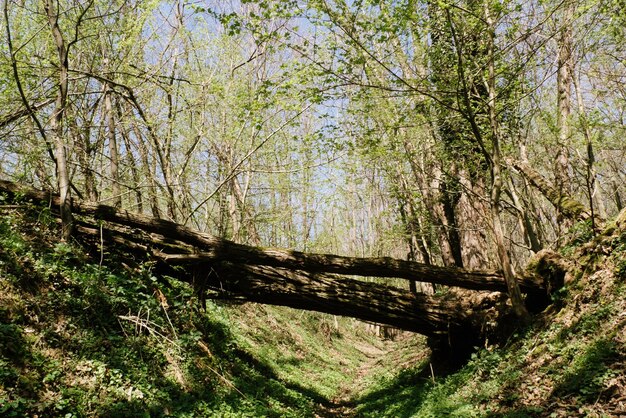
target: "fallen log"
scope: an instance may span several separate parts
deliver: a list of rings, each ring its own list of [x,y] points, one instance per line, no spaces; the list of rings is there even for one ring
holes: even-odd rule
[[[600,224],[603,220],[593,213],[580,202],[571,196],[555,187],[539,173],[527,164],[523,162],[510,160],[509,162],[513,168],[519,172],[536,188],[543,194],[554,207],[558,209],[563,216],[575,221],[586,221],[594,217]]]
[[[214,260],[197,262],[181,270],[172,269],[163,257],[163,253],[157,252],[157,271],[190,283],[201,293],[200,298],[206,297],[216,299],[262,303],[353,317],[431,336],[453,327],[467,326],[471,322],[484,317],[475,309],[476,301],[461,301],[451,292],[436,296],[413,293],[401,288],[378,282],[370,282],[327,273],[312,272],[260,265],[250,265]],[[80,221],[76,226],[76,232],[83,242],[96,249],[102,244],[115,246],[116,250],[127,254],[155,254],[150,249],[154,242],[140,241],[136,235],[125,231],[107,228]],[[499,295],[506,301],[505,294],[493,291]]]
[[[453,292],[437,295],[415,294],[392,286],[320,273],[316,273],[266,266],[242,265],[222,262],[218,263],[198,265],[194,273],[194,282],[202,281],[205,288],[214,291],[210,298],[261,303],[314,311],[350,317],[391,326],[399,329],[416,332],[429,337],[442,339],[447,345],[472,347],[479,341],[484,341],[485,337],[496,338],[502,334],[500,324],[509,325],[502,318],[514,319],[505,294],[497,292],[479,292],[475,298],[464,300]],[[499,324],[491,327],[487,324]]]
[[[207,262],[225,259],[252,265],[264,265],[291,268],[305,271],[331,273],[346,275],[386,278],[397,278],[465,288],[475,290],[486,290],[506,292],[507,289],[500,271],[482,270],[471,271],[457,268],[428,265],[416,262],[385,257],[373,258],[360,258],[341,256],[329,254],[312,254],[289,250],[267,248],[263,249],[236,245],[235,247],[220,248],[228,254],[215,250],[192,254],[162,254],[163,260],[171,264],[194,264],[200,262]],[[524,290],[532,292],[543,288],[543,284],[531,277],[524,277],[521,285]]]
[[[244,245],[193,230],[184,226],[167,220],[148,217],[109,206],[89,203],[73,200],[71,206],[74,213],[144,231],[162,236],[164,241],[177,241],[193,248],[197,252],[193,254],[187,253],[168,254],[155,249],[154,253],[164,261],[171,264],[194,264],[208,262],[226,261],[239,264],[278,267],[303,271],[386,278],[397,278],[476,290],[484,290],[506,292],[506,285],[500,272],[485,270],[469,271],[463,269],[428,265],[416,262],[389,258],[359,258],[325,254],[313,254],[290,250],[254,247]],[[52,193],[27,187],[11,182],[0,180],[0,191],[21,196],[27,199],[49,203],[54,212],[59,203],[59,197]],[[532,298],[546,294],[546,286],[538,277],[523,277],[520,282],[520,288]],[[153,245],[159,245],[158,241],[153,241]]]
[[[314,273],[267,266],[237,265],[229,263],[217,263],[201,270],[207,273],[201,280],[195,273],[194,281],[204,280],[206,288],[215,292],[211,297],[232,300],[247,301],[321,312],[350,317],[383,324],[428,335],[438,333],[450,326],[458,326],[467,322],[467,312],[457,310],[458,305],[443,298],[438,299],[424,294],[413,294],[405,290],[382,284],[346,278],[339,278],[323,273]]]
[[[493,342],[506,335],[515,324],[502,279],[497,272],[475,271],[429,266],[418,263],[388,258],[355,258],[324,254],[309,254],[295,251],[250,247],[198,232],[166,220],[151,218],[106,206],[74,201],[71,206],[76,216],[75,233],[85,246],[100,253],[108,245],[123,254],[125,263],[136,260],[138,265],[150,257],[157,260],[155,271],[193,284],[200,299],[209,298],[276,305],[346,316],[423,334],[429,337],[431,346],[441,353],[452,348],[455,356],[460,352],[468,353],[487,339]],[[346,275],[361,275],[383,277],[400,277],[474,290],[452,289],[441,295],[414,294],[409,291],[377,282],[358,280]],[[57,216],[58,195],[20,186],[9,182],[0,181],[0,191],[24,198],[48,203],[53,214]],[[543,283],[538,279],[527,279],[528,299],[539,309],[543,309],[549,302]],[[174,268],[176,264],[183,264],[184,268]],[[475,289],[493,290],[487,292]]]
[[[249,302],[288,307],[350,317],[428,336],[431,348],[438,352],[452,354],[446,361],[470,352],[487,339],[493,343],[509,335],[509,328],[514,325],[514,317],[507,296],[500,292],[479,292],[467,290],[451,291],[436,295],[417,294],[392,286],[375,282],[368,282],[332,274],[301,271],[278,267],[249,265],[214,260],[198,262],[181,269],[174,269],[157,256],[160,261],[155,266],[155,273],[164,274],[192,284],[200,301],[204,304],[205,299],[214,299],[238,303]],[[125,262],[132,261],[131,253],[140,256],[150,253],[149,245],[138,243],[135,235],[123,231],[94,226],[81,222],[77,227],[77,232],[84,242],[96,249],[103,242],[107,245],[114,244],[116,249],[125,255]]]

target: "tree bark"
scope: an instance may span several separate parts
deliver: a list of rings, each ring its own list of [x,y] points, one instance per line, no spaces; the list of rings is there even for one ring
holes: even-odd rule
[[[126,152],[125,151],[126,163],[130,170],[132,179],[136,205],[135,208],[138,213],[143,213],[143,205],[144,207],[142,188],[140,177],[139,165],[135,158],[128,129],[122,123],[120,131]],[[123,121],[122,107],[118,101],[116,108],[118,119],[119,121]]]
[[[592,216],[591,211],[578,201],[569,195],[565,194],[547,181],[542,175],[525,163],[517,161],[509,161],[509,164],[522,174],[535,187],[557,208],[559,208],[562,215],[576,221],[584,221],[589,220]],[[603,221],[596,216],[600,222]]]
[[[204,280],[207,288],[215,290],[217,298],[240,300],[310,310],[351,317],[387,325],[429,336],[439,335],[451,328],[458,328],[472,324],[476,319],[470,310],[463,309],[461,303],[454,297],[436,297],[423,294],[412,294],[400,289],[376,283],[344,278],[338,279],[330,275],[266,266],[255,266],[226,263],[217,263],[204,266],[196,270],[194,280]],[[477,327],[471,326],[478,337],[480,332]]]
[[[606,210],[604,206],[604,201],[599,183],[599,178],[594,167],[595,159],[593,147],[592,134],[589,124],[589,119],[586,112],[579,79],[574,76],[573,81],[575,90],[578,109],[578,114],[585,139],[587,151],[587,157],[585,163],[586,172],[585,175],[588,197],[589,206],[593,222],[596,212],[601,219],[606,217]],[[593,202],[597,202],[597,211],[595,210],[596,206]]]
[[[137,147],[143,168],[143,172],[147,178],[148,185],[148,198],[152,215],[154,218],[161,218],[161,212],[159,206],[157,194],[157,186],[155,178],[156,174],[156,170],[152,166],[150,162],[147,146],[143,138],[141,131],[137,125],[138,124],[133,123],[133,130],[137,143]]]
[[[57,166],[57,179],[60,197],[59,203],[62,225],[62,239],[69,240],[72,233],[72,226],[73,218],[71,210],[71,195],[69,173],[67,165],[66,146],[63,136],[63,119],[67,100],[68,86],[68,72],[69,68],[68,59],[68,52],[66,43],[58,23],[58,12],[50,0],[46,0],[44,6],[48,19],[48,23],[50,27],[57,50],[59,61],[59,83],[54,112],[50,120],[50,124],[55,151],[55,155]]]
[[[84,129],[81,133],[76,125],[70,127],[75,144],[77,148],[76,153],[81,172],[82,172],[84,184],[84,193],[87,201],[92,202],[98,201],[98,192],[96,186],[96,180],[94,174],[94,170],[91,163],[91,159],[94,148],[90,142],[89,137],[89,128]]]
[[[511,308],[504,293],[496,292],[478,292],[469,297],[464,293],[451,292],[441,295],[411,294],[402,289],[379,283],[362,281],[333,275],[267,266],[248,265],[226,261],[213,260],[197,263],[184,269],[173,269],[166,263],[157,263],[156,270],[193,285],[202,304],[207,298],[241,302],[250,302],[295,308],[351,317],[404,330],[420,333],[429,337],[433,348],[453,353],[457,356],[470,351],[487,338],[492,341],[505,335],[504,331],[514,324]],[[87,237],[97,246],[102,242],[116,245],[129,253],[145,254],[150,251],[150,245],[135,242],[133,234],[78,222],[77,231]]]
[[[444,258],[445,265],[453,265],[462,269],[463,265],[461,238],[459,232],[459,226],[457,221],[455,209],[460,197],[460,191],[452,190],[458,187],[454,184],[460,180],[451,178],[444,174],[442,177],[440,187],[440,200],[443,210],[443,218],[441,224],[444,229],[452,260],[452,263]]]
[[[569,194],[571,189],[571,177],[569,173],[569,151],[568,146],[570,141],[571,131],[570,127],[571,119],[571,93],[573,66],[573,52],[572,27],[576,5],[574,0],[566,0],[564,6],[558,42],[558,68],[557,75],[558,111],[557,118],[558,138],[555,173],[557,190],[561,191],[565,194]],[[557,210],[561,209],[557,206]]]
[[[509,177],[509,187],[506,192],[508,193],[518,214],[518,221],[524,236],[524,242],[528,245],[531,252],[537,254],[543,247],[532,223],[530,215],[528,210],[521,202],[517,192],[513,183]]]
[[[113,244],[125,254],[137,254],[142,261],[149,254],[157,261],[156,270],[193,284],[201,300],[211,298],[262,303],[348,316],[423,334],[432,337],[431,342],[441,349],[470,350],[488,337],[492,341],[515,322],[502,276],[495,272],[471,272],[460,269],[429,266],[418,263],[387,258],[364,259],[250,247],[191,230],[167,220],[150,218],[108,206],[73,202],[74,213],[81,218],[76,223],[76,233],[87,245],[99,249],[102,243]],[[389,276],[404,275],[415,279],[476,289],[500,290],[496,292],[474,292],[458,289],[440,295],[412,294],[403,289],[381,283],[363,281],[335,275],[330,272],[346,275]],[[56,194],[22,187],[8,181],[0,181],[0,191],[57,205],[60,199]],[[540,309],[546,308],[548,301],[544,283],[527,279],[529,295],[542,295]],[[188,263],[183,270],[172,265],[180,261]],[[192,254],[196,250],[205,251],[200,254]]]
[[[488,106],[492,145],[491,160],[491,172],[492,178],[490,202],[493,228],[498,256],[514,311],[521,320],[528,321],[530,317],[524,303],[522,294],[513,270],[511,260],[506,246],[500,211],[500,203],[503,185],[502,161],[500,143],[500,127],[496,113],[496,79],[494,58],[495,24],[489,4],[485,4],[485,21],[489,25],[488,44],[488,77],[487,81],[488,95]]]

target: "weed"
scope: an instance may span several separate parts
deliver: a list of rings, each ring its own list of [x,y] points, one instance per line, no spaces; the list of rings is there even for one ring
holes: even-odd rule
[[[611,364],[617,357],[616,345],[613,341],[601,338],[590,345],[583,353],[576,356],[564,375],[562,380],[554,392],[558,397],[578,396],[582,401],[596,401],[599,395],[605,387],[605,383],[610,379],[616,377],[619,371],[611,369]]]
[[[570,255],[581,245],[591,240],[594,236],[594,232],[591,220],[587,220],[578,222],[573,225],[568,232],[570,238],[567,244],[561,248],[561,253],[564,255]]]

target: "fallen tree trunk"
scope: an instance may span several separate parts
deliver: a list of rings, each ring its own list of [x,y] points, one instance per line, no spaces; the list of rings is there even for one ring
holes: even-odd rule
[[[580,202],[562,191],[557,189],[552,185],[539,173],[527,164],[519,161],[510,161],[510,165],[530,181],[530,183],[542,193],[550,202],[554,206],[559,210],[561,214],[567,218],[577,221],[585,221],[592,218],[592,212]],[[602,221],[596,214],[597,220]]]
[[[206,297],[284,306],[352,317],[430,336],[432,347],[469,352],[488,337],[491,342],[507,334],[508,327],[515,324],[502,277],[496,272],[467,270],[429,266],[413,262],[388,258],[357,258],[246,246],[195,231],[167,220],[156,219],[105,206],[73,201],[71,207],[76,215],[76,234],[96,254],[108,245],[123,254],[127,263],[135,256],[140,264],[149,256],[157,260],[156,271],[193,284],[201,300]],[[488,292],[454,289],[442,295],[429,296],[375,282],[357,280],[345,275],[359,275],[381,277],[399,277],[475,290],[492,290]],[[0,190],[23,198],[47,202],[54,215],[58,207],[58,196],[0,180]],[[542,310],[549,301],[544,284],[536,278],[523,281],[530,302]],[[174,268],[176,264],[182,264],[184,268]]]
[[[217,263],[204,270],[208,273],[204,278],[206,287],[214,291],[213,297],[254,302],[329,313],[388,325],[426,335],[435,335],[450,326],[459,326],[468,322],[468,313],[458,309],[458,305],[443,298],[437,298],[423,294],[415,294],[383,284],[336,277],[321,273],[316,273],[266,266],[236,265],[229,263]],[[196,284],[199,280],[197,273],[194,278]]]
[[[289,250],[253,247],[239,244],[207,234],[192,230],[182,225],[166,220],[148,217],[109,206],[72,201],[73,214],[87,216],[162,236],[164,241],[178,241],[189,247],[185,253],[170,254],[155,249],[154,253],[167,263],[174,264],[193,264],[207,262],[227,261],[232,263],[278,267],[311,272],[319,272],[363,276],[397,278],[476,290],[485,290],[506,292],[506,286],[502,274],[496,271],[471,271],[455,268],[428,265],[416,262],[389,258],[358,258],[326,254],[312,254]],[[0,191],[19,195],[25,198],[49,203],[54,211],[59,202],[59,197],[52,193],[22,186],[15,183],[0,180]],[[533,298],[546,293],[546,285],[537,277],[525,277],[520,282],[521,290]],[[153,240],[153,244],[160,244]]]
[[[496,339],[502,335],[500,324],[508,327],[514,318],[505,294],[480,292],[473,298],[463,299],[453,292],[436,296],[416,294],[391,286],[320,273],[316,273],[266,266],[242,265],[222,262],[218,263],[197,265],[193,279],[195,283],[202,282],[202,286],[214,292],[211,298],[246,301],[309,310],[350,317],[391,326],[399,329],[416,332],[441,341],[445,346],[470,348],[486,338]]]
[[[204,305],[204,299],[215,299],[234,302],[250,302],[287,307],[350,317],[421,334],[429,337],[430,346],[439,353],[453,353],[452,359],[469,352],[487,339],[493,343],[507,336],[515,319],[506,295],[500,292],[478,292],[467,290],[452,291],[439,295],[415,294],[409,291],[377,282],[368,282],[332,274],[308,272],[277,267],[240,264],[224,261],[203,261],[188,265],[183,269],[174,269],[160,258],[155,267],[155,273],[170,276],[193,285],[200,300]],[[124,254],[126,263],[136,253],[140,258],[150,251],[149,246],[136,242],[136,237],[123,231],[107,229],[82,222],[77,225],[76,231],[97,253],[99,244],[115,245],[116,249]]]
[[[235,249],[230,246],[221,249],[228,255],[221,253],[216,249],[194,254],[162,254],[164,261],[173,264],[191,264],[226,259],[247,264],[290,268],[312,272],[319,272],[382,278],[400,278],[449,286],[453,286],[476,290],[507,291],[501,272],[485,270],[472,271],[449,267],[434,266],[411,261],[395,259],[387,257],[371,258],[359,258],[325,254],[311,254],[288,250],[276,249],[263,249],[241,246],[237,245]],[[544,286],[531,278],[525,278],[522,286],[531,291]]]
[[[460,300],[453,291],[437,296],[413,293],[403,289],[378,282],[365,281],[327,273],[312,272],[260,265],[249,265],[217,260],[197,262],[182,269],[175,269],[157,254],[157,271],[190,283],[198,290],[200,299],[207,298],[275,305],[345,316],[392,326],[397,328],[421,333],[428,336],[438,335],[452,327],[461,327],[486,321],[485,312],[478,310],[476,300]],[[82,221],[77,224],[76,231],[95,249],[102,243],[115,245],[116,249],[126,254],[145,254],[150,252],[150,244],[138,243],[135,236],[126,232],[92,225]],[[500,292],[491,292],[502,304],[506,306],[506,296]],[[471,326],[475,331],[483,326]],[[470,292],[474,294],[487,294],[484,292]],[[501,307],[502,311],[510,307]]]

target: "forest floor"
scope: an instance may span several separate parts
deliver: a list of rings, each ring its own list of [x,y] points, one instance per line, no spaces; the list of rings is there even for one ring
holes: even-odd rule
[[[488,345],[478,349],[462,367],[444,375],[433,373],[424,338],[404,332],[393,340],[367,339],[362,345],[350,332],[340,333],[331,341],[344,359],[354,359],[344,363],[350,366],[344,373],[344,378],[327,386],[332,388],[316,413],[320,417],[352,416],[359,417],[611,417],[626,418],[626,221],[626,217],[620,226],[609,225],[602,235],[595,236],[581,227],[561,253],[570,263],[566,285],[554,295],[554,303],[538,316],[528,328],[521,328],[503,345]],[[342,352],[342,347],[357,348],[357,354]],[[338,369],[327,363],[328,370]],[[299,380],[305,382],[309,380],[304,376]]]
[[[425,341],[422,337],[409,333],[402,333],[392,339],[369,345],[365,344],[356,347],[365,357],[361,364],[351,373],[352,379],[344,383],[337,391],[337,395],[317,413],[319,417],[349,417],[358,415],[359,397],[363,396],[374,382],[383,378],[385,374],[395,374],[402,370],[411,368],[423,363],[428,357],[429,351],[425,345]]]
[[[354,379],[339,389],[338,394],[332,401],[333,404],[337,405],[338,411],[336,411],[346,415],[352,411],[354,406],[353,401],[354,396],[360,392],[364,381],[375,373],[378,367],[385,358],[387,358],[391,351],[389,347],[382,349],[373,345],[363,345],[355,347],[364,354],[365,360],[357,369],[354,373]]]
[[[58,243],[56,225],[38,208],[28,217],[11,210],[0,217],[0,417],[194,417],[201,416],[240,417],[443,417],[626,417],[626,222],[595,238],[586,231],[560,252],[573,262],[568,284],[554,296],[554,304],[503,345],[479,347],[466,364],[446,376],[431,372],[429,351],[422,336],[403,332],[391,340],[375,336],[368,325],[352,319],[253,304],[220,304],[208,301],[203,309],[189,286],[167,277],[154,277],[149,265],[126,259],[112,249],[90,255],[77,244]]]
[[[353,416],[380,417],[611,417],[626,418],[626,215],[619,226],[611,225],[600,235],[593,237],[589,231],[581,231],[561,253],[569,260],[570,266],[565,287],[554,296],[554,304],[536,316],[531,326],[517,331],[505,345],[480,347],[463,366],[449,374],[430,377],[428,356],[415,357],[413,363],[401,361],[419,353],[419,344],[403,346],[402,341],[384,355],[384,365],[376,363],[365,378],[361,391],[356,391],[351,403]]]
[[[375,345],[366,345],[355,346],[364,355],[365,359],[353,373],[352,379],[343,383],[343,385],[337,390],[337,394],[327,405],[323,405],[317,415],[320,417],[347,417],[354,414],[355,405],[353,399],[362,389],[363,382],[375,373],[379,364],[389,353],[390,349],[386,346],[384,350]]]

